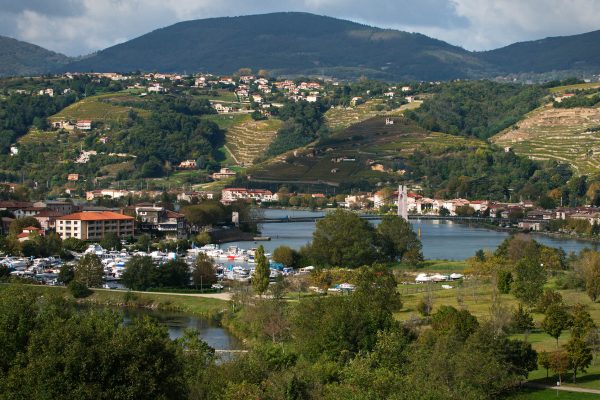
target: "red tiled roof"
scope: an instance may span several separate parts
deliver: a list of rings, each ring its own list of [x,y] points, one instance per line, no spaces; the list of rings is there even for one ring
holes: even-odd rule
[[[80,212],[67,215],[57,218],[57,220],[74,220],[89,221],[112,220],[134,220],[134,217],[129,216],[109,211],[92,211],[88,212]]]

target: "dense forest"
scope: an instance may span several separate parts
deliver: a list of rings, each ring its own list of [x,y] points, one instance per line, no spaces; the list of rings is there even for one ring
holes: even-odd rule
[[[431,195],[442,198],[463,197],[506,201],[524,199],[535,200],[552,190],[564,187],[573,175],[567,164],[549,163],[540,163],[493,147],[473,149],[464,146],[443,151],[437,151],[429,149],[414,152],[406,162],[408,177],[423,183]]]
[[[438,92],[433,96],[425,101],[419,109],[407,113],[408,117],[412,119],[428,130],[464,136],[472,136],[482,139],[486,139],[519,121],[525,114],[541,105],[542,98],[548,93],[541,86],[535,85],[528,86],[512,84],[503,84],[486,81],[475,81],[471,82],[455,82],[442,85]]]
[[[326,110],[325,104],[321,102],[312,103],[303,101],[297,102],[288,102],[277,113],[279,118],[284,121],[284,125],[277,133],[276,137],[267,150],[267,155],[272,156],[276,156],[289,150],[304,146],[318,138],[328,135],[326,129],[323,123],[323,115]]]

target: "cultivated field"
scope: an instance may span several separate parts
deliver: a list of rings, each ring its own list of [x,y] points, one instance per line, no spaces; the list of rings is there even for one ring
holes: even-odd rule
[[[550,159],[571,164],[577,173],[582,174],[598,172],[600,168],[600,132],[589,132],[588,129],[600,126],[600,108],[581,108],[561,109],[553,108],[550,104],[537,109],[530,113],[513,128],[508,129],[493,137],[492,141],[500,146],[510,146],[516,153],[528,156],[533,159],[546,160]]]
[[[256,158],[263,154],[273,140],[278,130],[283,125],[280,120],[273,119],[262,121],[254,121],[247,115],[240,123],[230,126],[226,132],[226,147],[232,154],[235,160],[238,164],[251,165]]]

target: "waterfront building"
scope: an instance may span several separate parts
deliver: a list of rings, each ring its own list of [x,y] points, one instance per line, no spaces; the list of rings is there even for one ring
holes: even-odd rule
[[[93,211],[85,212],[86,211],[65,215],[56,219],[55,227],[57,232],[63,240],[71,237],[83,240],[100,240],[108,233],[114,233],[119,237],[129,237],[134,235],[134,218],[130,216],[109,211]]]

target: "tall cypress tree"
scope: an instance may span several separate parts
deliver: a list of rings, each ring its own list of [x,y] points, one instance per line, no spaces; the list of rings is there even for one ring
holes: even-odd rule
[[[261,244],[257,249],[255,254],[255,258],[256,266],[255,271],[252,277],[252,282],[254,290],[257,294],[262,295],[267,289],[269,284],[270,270],[267,259],[264,253],[264,249]]]

